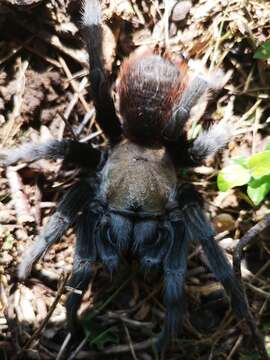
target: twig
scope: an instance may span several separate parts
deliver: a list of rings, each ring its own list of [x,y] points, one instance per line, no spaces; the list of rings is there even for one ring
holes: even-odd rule
[[[175,2],[171,0],[165,0],[164,3],[165,8],[163,18],[164,30],[165,44],[165,48],[168,49],[169,49],[169,21],[170,17],[173,7],[175,4]]]
[[[62,67],[68,78],[73,89],[77,94],[78,92],[78,97],[80,101],[86,112],[90,112],[91,110],[90,106],[89,106],[84,97],[79,90],[76,82],[73,78],[72,74],[69,69],[65,61],[62,57],[59,56],[59,61],[62,66]],[[94,121],[95,120],[91,121],[90,128],[93,126]],[[100,128],[96,122],[96,126],[99,131],[100,129]]]
[[[76,134],[75,134],[73,129],[69,122],[67,116],[66,118],[64,114],[63,116],[60,112],[57,111],[57,113],[61,118],[64,122],[70,132],[71,136],[72,136],[73,140],[78,141],[79,141],[79,140]]]
[[[31,346],[33,342],[41,333],[44,328],[47,324],[55,309],[65,289],[65,286],[69,277],[69,273],[62,277],[59,289],[58,290],[55,298],[45,318],[38,329],[34,332],[30,339],[26,342],[23,348],[23,350],[26,350],[31,347]]]
[[[102,134],[102,131],[100,130],[97,131],[92,133],[82,139],[81,138],[81,142],[87,142],[93,139]]]
[[[152,322],[144,322],[131,319],[128,318],[120,314],[113,312],[109,312],[107,316],[110,319],[115,319],[120,320],[124,323],[128,325],[129,325],[129,327],[137,329],[140,328],[149,329],[153,329],[154,325]]]
[[[76,91],[73,89],[75,92],[72,97],[68,105],[65,110],[63,116],[62,114],[58,112],[58,113],[63,120],[65,125],[67,125],[72,135],[75,140],[78,140],[76,135],[68,122],[68,120],[74,107],[77,103],[81,93],[87,83],[87,79],[84,77],[80,82]],[[62,139],[64,130],[64,126],[60,129],[58,137],[60,141]],[[71,74],[70,70],[69,73]]]
[[[118,345],[107,348],[101,353],[105,355],[111,356],[111,354],[118,354],[130,352],[130,346],[128,345]],[[141,351],[149,348],[154,347],[158,339],[159,338],[155,337],[142,342],[134,343],[133,346],[134,350],[139,351]],[[86,351],[82,351],[77,354],[77,359],[91,359],[93,355],[93,352]]]
[[[240,289],[244,296],[246,297],[242,281],[241,274],[241,261],[243,254],[243,249],[252,242],[257,235],[270,226],[270,215],[267,215],[264,219],[250,229],[239,241],[234,251],[233,256],[233,267],[236,275],[239,281],[241,289]],[[249,327],[251,332],[254,339],[254,342],[257,347],[259,353],[261,357],[261,359],[266,360],[268,359],[268,357],[263,338],[257,327],[254,318],[249,310],[248,316],[246,317],[246,321]]]
[[[239,280],[241,281],[241,261],[243,254],[243,249],[253,241],[256,236],[270,226],[270,215],[267,215],[266,217],[250,229],[239,241],[234,251],[233,256],[233,265],[235,273]]]
[[[240,118],[239,123],[240,124],[247,120],[256,110],[260,105],[262,101],[260,98],[259,100],[257,100],[255,104]]]
[[[155,337],[142,342],[134,343],[133,346],[134,350],[139,351],[152,347],[154,347],[156,342],[158,339],[159,338]],[[113,354],[129,352],[130,350],[130,346],[128,345],[117,345],[106,349],[104,353],[107,354]]]
[[[69,332],[66,337],[62,344],[60,349],[56,358],[56,360],[60,360],[65,351],[66,348],[71,338],[71,333]]]
[[[263,290],[262,289],[255,286],[247,282],[245,285],[255,292],[259,295],[269,300],[270,300],[270,293]]]
[[[234,345],[231,351],[227,357],[226,360],[228,360],[232,359],[233,356],[240,345],[243,339],[243,335],[240,335]]]
[[[20,60],[20,69],[16,77],[16,91],[13,97],[14,103],[14,105],[12,111],[9,115],[8,117],[8,121],[4,129],[4,133],[2,136],[2,146],[4,146],[9,138],[14,136],[18,131],[21,125],[22,121],[19,122],[19,125],[17,120],[20,119],[21,107],[22,107],[24,91],[25,91],[26,76],[25,76],[29,63],[30,62],[26,61],[21,62]]]
[[[40,50],[40,49],[34,48],[29,44],[28,46],[28,43],[24,43],[23,46],[23,48],[27,49],[30,52],[40,57],[47,62],[57,68],[61,68],[61,64],[60,66],[59,62],[45,54],[43,54]],[[32,41],[32,38],[31,39]]]
[[[131,354],[134,360],[138,360],[138,359],[135,352],[133,344],[131,338],[129,331],[127,327],[123,321],[123,326],[128,340],[128,344],[129,344]]]
[[[58,36],[48,31],[42,30],[42,29],[37,31],[37,26],[35,23],[31,22],[26,18],[19,17],[17,13],[9,8],[8,7],[9,12],[13,15],[13,17],[17,24],[18,24],[31,33],[36,37],[40,38],[41,40],[57,49],[62,53],[67,55],[77,62],[86,66],[87,62],[87,57],[83,55],[85,54],[84,51],[77,49],[73,49],[63,44]]]
[[[11,189],[12,200],[13,200],[17,217],[19,223],[29,222],[33,222],[34,218],[31,214],[31,208],[28,201],[23,189],[23,184],[21,179],[18,173],[17,172],[15,167],[8,166],[6,170],[6,176],[9,183],[10,191]]]
[[[81,102],[86,112],[90,112],[91,110],[91,109],[83,96],[80,92],[78,87],[77,84],[73,78],[72,74],[69,69],[65,61],[62,57],[59,56],[59,62],[61,65],[74,91],[75,92],[78,94],[79,99]]]
[[[71,354],[68,358],[67,360],[72,360],[76,358],[78,354],[85,344],[88,339],[88,336],[86,336],[80,343],[77,347]]]
[[[90,112],[86,112],[83,119],[81,123],[77,128],[75,131],[75,134],[78,136],[82,133],[84,128],[87,124],[93,117],[95,113],[95,109],[94,109]]]

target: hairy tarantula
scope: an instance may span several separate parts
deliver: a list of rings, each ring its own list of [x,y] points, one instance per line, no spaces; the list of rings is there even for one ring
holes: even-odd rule
[[[98,0],[85,0],[83,10],[82,33],[88,49],[90,65],[90,79],[96,113],[96,120],[112,146],[106,152],[87,144],[72,140],[52,141],[42,144],[25,144],[15,149],[0,151],[1,164],[8,166],[20,160],[31,161],[42,159],[61,159],[87,169],[89,175],[79,181],[64,197],[43,230],[26,253],[19,267],[19,277],[24,280],[29,274],[33,265],[49,247],[61,238],[70,225],[75,225],[77,237],[72,276],[69,285],[79,291],[70,293],[66,304],[68,327],[75,334],[79,326],[77,312],[83,295],[91,279],[91,268],[94,262],[101,261],[111,273],[117,269],[121,252],[127,251],[138,257],[144,269],[160,269],[164,278],[164,302],[166,306],[165,324],[158,340],[158,349],[163,349],[182,326],[184,315],[184,286],[187,269],[187,256],[190,241],[197,240],[201,244],[214,274],[223,285],[231,300],[231,305],[239,319],[250,319],[247,301],[240,285],[223,252],[214,239],[214,232],[203,210],[203,200],[193,186],[182,182],[177,175],[179,168],[198,165],[209,156],[226,145],[231,135],[228,126],[221,123],[213,125],[194,140],[188,140],[185,127],[192,108],[208,91],[216,87],[217,76],[209,73],[190,76],[185,61],[173,60],[170,54],[158,55],[154,50],[132,55],[123,62],[120,72],[118,86],[120,121],[116,113],[110,90],[109,82],[103,66],[101,12]]]

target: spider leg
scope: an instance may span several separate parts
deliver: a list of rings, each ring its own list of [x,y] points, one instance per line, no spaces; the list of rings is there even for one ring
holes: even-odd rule
[[[42,159],[64,159],[65,161],[83,166],[96,167],[100,162],[102,153],[98,149],[94,149],[90,144],[82,143],[71,140],[64,140],[60,141],[56,140],[51,140],[47,142],[39,144],[33,143],[25,143],[16,148],[5,150],[5,149],[0,151],[0,164],[7,166],[11,165],[21,160],[28,162],[36,161]]]
[[[155,268],[155,269],[159,268],[166,253],[168,245],[166,236],[164,236],[164,231],[158,225],[157,221],[143,220],[144,221],[137,222],[134,227],[134,237],[133,242],[132,251],[139,254],[140,261],[143,269],[148,270]]]
[[[122,134],[121,126],[118,118],[116,114],[114,103],[110,91],[109,81],[107,78],[103,64],[102,43],[103,37],[100,4],[98,0],[84,0],[83,10],[82,27],[81,31],[88,50],[90,66],[90,79],[93,98],[96,111],[96,119],[101,128],[112,144],[119,142]]]
[[[213,155],[218,151],[226,146],[229,142],[232,137],[232,127],[230,124],[222,122],[215,124],[208,129],[204,131],[194,140],[189,141],[183,135],[181,141],[175,142],[168,142],[166,145],[169,152],[176,166],[181,166],[188,167],[199,166],[205,160],[210,156]]]
[[[186,160],[188,166],[197,166],[201,164],[203,160],[204,160],[209,156],[215,154],[219,150],[225,147],[229,142],[232,136],[232,129],[230,125],[223,122],[220,122],[210,127],[208,130],[202,132],[196,139],[189,144],[187,151],[187,156]]]
[[[110,218],[104,215],[99,222],[97,226],[96,239],[96,243],[98,256],[101,260],[103,264],[107,267],[108,270],[111,274],[117,268],[119,261],[119,253],[118,255],[119,246],[117,246],[117,242],[114,241],[113,235],[111,229],[110,222]]]
[[[224,75],[222,71],[218,70],[216,71],[206,72],[200,73],[194,77],[184,90],[180,99],[173,112],[172,116],[170,120],[166,126],[163,131],[164,138],[170,142],[177,142],[182,135],[184,130],[184,127],[190,115],[190,112],[193,106],[198,102],[201,97],[211,90],[216,90],[220,89],[223,85],[223,77]]]
[[[184,204],[182,211],[186,225],[186,229],[190,240],[198,240],[201,244],[204,251],[208,259],[211,269],[216,277],[223,285],[230,298],[232,308],[239,319],[245,319],[257,345],[259,350],[261,349],[261,343],[260,338],[256,335],[259,333],[252,315],[250,311],[245,293],[232,267],[227,260],[221,248],[219,247],[214,238],[214,233],[208,220],[206,217],[202,208],[202,200],[200,196],[192,186],[184,185],[180,191],[179,200],[181,204]],[[267,359],[266,350],[263,358],[263,359]]]
[[[40,234],[26,252],[26,254],[23,258],[18,270],[18,278],[24,279],[28,276],[34,263],[47,251],[49,247],[60,239],[68,228],[74,222],[78,215],[78,212],[81,211],[88,201],[88,198],[85,194],[92,190],[86,182],[81,182],[75,186],[67,193],[59,204],[56,210],[47,223]]]
[[[84,293],[89,285],[92,273],[91,265],[96,261],[97,254],[95,240],[95,229],[97,221],[99,215],[89,211],[85,210],[79,218],[77,224],[76,232],[77,234],[72,276],[68,285],[76,290],[69,295],[66,304],[68,327],[73,334],[77,335],[81,329],[78,322],[77,315],[77,311],[80,305]]]
[[[183,132],[184,126],[189,117],[191,109],[198,101],[204,93],[205,94],[209,89],[210,85],[207,80],[207,79],[202,76],[196,76],[187,87],[183,92],[179,102],[176,107],[170,120],[166,126],[163,131],[164,138],[170,142],[178,141],[179,138]]]
[[[185,301],[184,286],[187,268],[188,239],[185,233],[184,223],[180,219],[180,221],[171,222],[168,228],[167,246],[169,246],[169,249],[163,261],[164,283],[164,303],[166,307],[166,314],[164,327],[159,337],[157,346],[160,351],[165,349],[171,338],[176,335],[178,331],[180,331],[183,323],[185,311]]]

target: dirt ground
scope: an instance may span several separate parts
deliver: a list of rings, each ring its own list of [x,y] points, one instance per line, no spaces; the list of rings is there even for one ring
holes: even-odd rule
[[[78,178],[78,170],[64,167],[61,162],[41,161],[0,170],[0,359],[123,359],[146,360],[157,359],[151,340],[160,330],[164,317],[164,308],[162,300],[162,283],[158,274],[145,274],[140,272],[137,262],[123,259],[121,267],[112,278],[100,264],[96,267],[91,285],[86,294],[80,311],[85,330],[85,340],[70,349],[70,338],[66,328],[65,299],[69,290],[64,281],[72,268],[74,234],[71,228],[60,243],[53,246],[35,266],[29,279],[23,283],[17,281],[16,270],[22,254],[46,222],[62,195]],[[206,200],[207,212],[217,231],[217,239],[231,262],[233,250],[242,236],[269,213],[269,198],[254,208],[241,187],[226,193],[219,192],[216,183],[217,173],[232,157],[251,154],[263,150],[270,141],[270,113],[269,98],[270,62],[266,60],[254,59],[254,51],[270,37],[270,2],[261,0],[228,0],[160,1],[104,0],[102,4],[106,33],[104,52],[107,69],[115,80],[123,59],[140,46],[166,45],[174,54],[183,54],[194,68],[200,63],[212,69],[221,68],[226,76],[223,90],[209,98],[207,104],[202,104],[191,120],[191,124],[224,119],[235,124],[235,135],[225,150],[199,168],[184,170],[180,176],[194,184]],[[27,140],[41,142],[53,137],[58,139],[76,137],[82,141],[90,141],[97,146],[102,146],[105,140],[95,121],[95,114],[89,89],[87,53],[78,34],[81,2],[74,0],[0,0],[0,148],[14,147]],[[191,248],[186,282],[187,314],[182,335],[172,342],[164,358],[168,360],[179,359],[231,359],[252,360],[259,359],[246,326],[235,318],[223,289],[211,273],[200,248]],[[269,228],[259,234],[245,251],[242,267],[243,280],[251,308],[270,354],[270,237]]]

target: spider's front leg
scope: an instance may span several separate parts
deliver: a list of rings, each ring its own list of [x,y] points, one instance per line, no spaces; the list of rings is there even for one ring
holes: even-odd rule
[[[29,142],[21,145],[15,148],[7,149],[0,149],[0,164],[7,166],[12,165],[19,161],[23,161],[30,162],[42,159],[50,159],[54,160],[59,159],[64,159],[64,161],[75,164],[79,166],[92,167],[97,167],[101,159],[102,153],[97,149],[93,148],[90,144],[82,143],[72,140],[64,140],[60,141],[56,140],[51,140],[47,142],[38,144]]]
[[[81,181],[80,183],[75,185],[64,197],[58,206],[55,212],[51,217],[40,234],[26,252],[19,267],[18,274],[18,278],[24,279],[28,276],[34,263],[44,254],[45,254],[49,247],[61,238],[69,226],[73,224],[77,217],[79,212],[85,207],[89,199],[87,195],[92,190],[90,186],[87,182]]]
[[[116,113],[114,103],[110,91],[110,85],[103,64],[102,43],[103,39],[102,18],[99,0],[85,0],[83,6],[82,26],[81,30],[87,49],[89,55],[90,71],[90,79],[91,87],[96,113],[96,119],[99,125],[112,144],[118,143],[122,135],[122,131],[120,123]]]
[[[185,125],[190,116],[190,113],[193,106],[197,104],[199,100],[211,90],[216,90],[222,87],[223,72],[218,70],[211,72],[207,72],[200,74],[196,75],[187,85],[182,93],[180,98],[178,102],[175,106],[171,117],[167,124],[163,130],[164,139],[171,143],[177,142],[182,136],[185,129]]]
[[[197,138],[193,140],[187,140],[185,125],[190,116],[190,112],[192,108],[207,92],[221,88],[223,73],[220,71],[210,73],[196,76],[184,90],[180,99],[174,110],[170,120],[168,122],[163,131],[164,140],[167,148],[176,165],[188,167],[201,165],[202,162],[209,156],[214,154],[219,150],[225,147],[232,137],[232,124],[222,121],[209,127],[210,128],[199,134]]]
[[[178,197],[179,204],[182,208],[183,218],[184,216],[185,227],[189,240],[195,240],[199,241],[207,257],[210,266],[216,278],[221,282],[230,298],[232,307],[238,319],[242,320],[242,319],[246,320],[254,339],[254,342],[257,347],[262,359],[268,359],[268,357],[260,334],[255,324],[255,321],[250,311],[245,293],[232,268],[222,250],[216,242],[214,238],[214,233],[210,224],[202,208],[203,202],[199,193],[194,189],[192,185],[185,184],[179,188]]]

